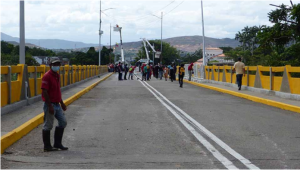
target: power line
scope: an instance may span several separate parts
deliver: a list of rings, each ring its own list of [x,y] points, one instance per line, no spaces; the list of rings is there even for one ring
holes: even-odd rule
[[[156,11],[151,13],[151,14],[149,14],[142,16],[138,18],[134,17],[133,18],[123,17],[117,17],[119,18],[112,17],[112,19],[117,20],[124,18],[126,18],[127,22],[129,20],[129,21],[136,20],[134,21],[141,20],[147,18],[153,14],[152,13],[155,13],[164,9],[171,5],[171,4],[175,2],[175,0],[172,1],[168,4],[162,8],[158,10],[156,10]],[[125,23],[126,23],[126,22],[122,22]]]
[[[184,2],[186,1],[184,0],[183,1],[171,10],[162,16],[165,16],[172,12],[174,10],[178,7]]]

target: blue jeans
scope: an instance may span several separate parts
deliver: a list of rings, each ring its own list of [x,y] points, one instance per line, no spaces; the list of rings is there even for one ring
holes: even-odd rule
[[[159,71],[159,76],[160,80],[162,80],[163,72],[164,71]]]
[[[239,89],[240,87],[241,89],[242,83],[243,74],[236,74],[236,81],[238,85]]]
[[[52,130],[54,121],[54,116],[58,121],[58,127],[61,128],[65,128],[67,124],[67,122],[65,116],[61,107],[60,104],[52,104],[52,105],[54,109],[54,114],[50,114],[48,106],[45,102],[43,107],[44,113],[44,121],[43,130]]]

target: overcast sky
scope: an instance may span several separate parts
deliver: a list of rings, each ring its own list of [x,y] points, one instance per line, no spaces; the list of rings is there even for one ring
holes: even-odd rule
[[[110,29],[110,23],[113,27],[118,23],[122,28],[122,32],[123,42],[127,42],[138,41],[142,38],[153,39],[160,39],[161,33],[161,20],[151,15],[153,14],[160,17],[162,12],[164,13],[163,20],[163,38],[168,38],[180,36],[185,36],[202,35],[201,4],[201,0],[165,0],[161,1],[143,0],[126,1],[108,0],[102,0],[102,9],[105,14],[102,13],[102,29],[104,33],[102,36],[102,44],[109,45]],[[38,1],[33,1],[25,0],[25,34],[27,39],[60,39],[90,43],[98,43],[100,0],[95,0],[76,1],[66,0],[54,1],[50,0]],[[279,0],[265,1],[267,0],[247,1],[230,1],[226,0],[220,1],[203,0],[204,9],[205,31],[205,36],[216,38],[234,38],[235,33],[246,26],[263,25],[270,25],[267,13],[276,8],[268,4],[285,4],[290,5],[290,0]],[[19,37],[19,0],[0,0],[1,9],[1,31],[7,34],[15,37]],[[112,44],[119,42],[119,34],[112,31]],[[300,0],[293,0],[294,3],[299,3]],[[116,8],[107,10],[109,8]]]

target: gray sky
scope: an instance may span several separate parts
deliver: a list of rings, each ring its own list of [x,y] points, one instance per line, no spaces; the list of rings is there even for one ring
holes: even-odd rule
[[[158,1],[146,0],[132,1],[102,0],[102,10],[109,8],[116,8],[107,10],[102,15],[102,29],[104,33],[102,36],[102,44],[108,45],[109,41],[109,35],[110,22],[113,27],[117,24],[123,27],[122,32],[123,42],[139,41],[141,37],[149,39],[160,39],[161,29],[160,19],[150,15],[153,14],[160,17],[162,11],[166,14],[163,18],[163,38],[168,38],[182,36],[202,35],[201,10],[201,0],[168,0]],[[90,43],[98,43],[99,17],[100,4],[98,0],[73,1],[69,0],[53,1],[48,0],[40,1],[33,1],[25,0],[25,26],[26,38],[35,39],[60,39]],[[263,25],[270,25],[267,13],[276,8],[268,4],[285,4],[290,5],[290,0],[281,0],[265,1],[267,0],[247,1],[230,1],[226,0],[220,1],[212,1],[204,0],[205,36],[216,38],[234,38],[235,33],[246,26]],[[19,0],[1,0],[1,31],[15,37],[19,36]],[[112,31],[112,45],[119,41],[119,34]],[[299,3],[299,0],[293,0],[294,3]]]

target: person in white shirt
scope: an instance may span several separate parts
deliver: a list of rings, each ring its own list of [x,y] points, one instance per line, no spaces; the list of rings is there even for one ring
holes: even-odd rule
[[[238,61],[234,64],[233,68],[233,72],[236,71],[236,79],[238,86],[238,90],[241,90],[242,82],[242,78],[244,74],[245,77],[245,65],[242,61],[241,63],[241,58],[238,58]]]

